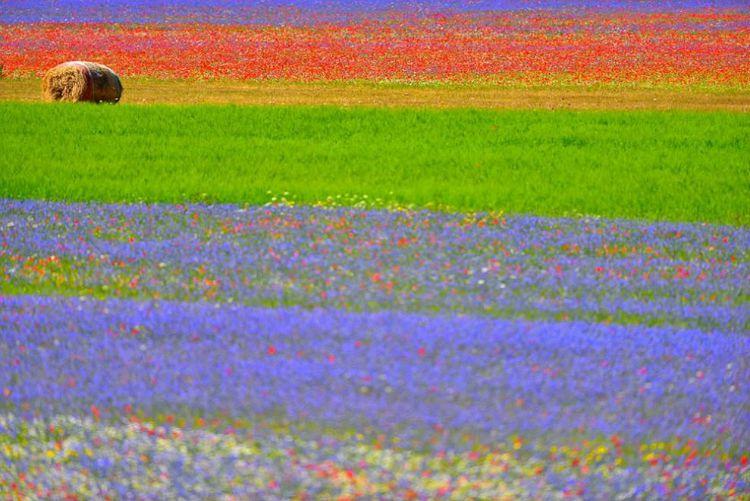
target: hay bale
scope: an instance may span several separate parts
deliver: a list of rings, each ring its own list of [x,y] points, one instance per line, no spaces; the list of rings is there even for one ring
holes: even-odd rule
[[[122,94],[122,85],[118,76],[109,68],[101,64],[81,61],[73,61],[60,64],[49,70],[43,78],[42,87],[44,98],[50,101],[67,101],[76,102],[80,101],[117,103],[120,99]]]

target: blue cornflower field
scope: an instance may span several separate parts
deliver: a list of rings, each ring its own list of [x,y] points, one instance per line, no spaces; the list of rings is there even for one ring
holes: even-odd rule
[[[4,472],[27,475],[41,488],[77,492],[118,496],[191,497],[223,492],[242,497],[340,496],[345,495],[454,497],[545,496],[555,491],[590,497],[678,495],[696,498],[745,489],[750,346],[748,340],[748,230],[708,225],[508,216],[490,213],[459,215],[423,211],[322,207],[207,205],[112,205],[3,201],[0,220],[4,288],[14,293],[1,299],[3,409]]]

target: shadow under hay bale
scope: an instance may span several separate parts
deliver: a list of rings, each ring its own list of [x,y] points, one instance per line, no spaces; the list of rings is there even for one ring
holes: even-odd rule
[[[108,67],[97,63],[78,61],[73,61],[60,64],[49,70],[43,78],[42,87],[44,98],[50,101],[65,101],[76,102],[80,101],[117,103],[121,97],[123,88],[119,77]]]

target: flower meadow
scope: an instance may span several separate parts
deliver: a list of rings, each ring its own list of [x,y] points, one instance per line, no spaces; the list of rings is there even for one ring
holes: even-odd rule
[[[69,17],[60,15],[28,17],[21,8],[0,17],[0,60],[4,77],[39,76],[61,61],[78,59],[104,61],[124,77],[253,79],[258,80],[321,81],[355,80],[422,82],[484,82],[512,85],[695,85],[743,88],[750,84],[750,13],[729,4],[702,8],[692,5],[690,9],[634,10],[473,10],[424,13],[402,9],[321,20],[306,11],[270,9],[278,18],[252,10],[246,12],[240,5],[201,10],[185,19],[158,12],[144,17],[142,9],[115,22],[68,22],[86,14],[74,10]]]
[[[0,492],[12,497],[207,498],[241,499],[468,498],[716,498],[750,493],[750,337],[750,231],[744,228],[700,224],[435,212],[402,208],[270,205],[264,207],[229,205],[91,204],[2,200],[0,212]]]
[[[437,113],[404,119],[298,113],[290,109],[282,127],[260,114],[255,118],[223,109],[180,108],[171,130],[143,107],[122,104],[108,117],[81,114],[52,128],[38,108],[18,113],[45,125],[42,142],[23,124],[8,130],[6,149],[17,146],[7,182],[56,201],[0,199],[0,499],[333,499],[750,499],[750,228],[709,224],[451,211],[432,199],[426,210],[342,193],[316,204],[299,205],[286,193],[263,205],[70,202],[105,171],[108,178],[84,200],[148,200],[149,182],[181,183],[160,169],[175,162],[198,181],[200,200],[249,200],[214,196],[250,170],[258,187],[263,175],[277,188],[287,179],[336,192],[333,179],[356,179],[375,151],[377,173],[389,162],[427,186],[440,176],[483,176],[485,163],[502,162],[485,150],[500,148],[515,170],[533,172],[551,156],[527,151],[561,152],[558,168],[584,193],[589,168],[615,171],[626,156],[630,180],[660,169],[699,173],[688,182],[666,182],[676,199],[706,177],[688,155],[701,155],[731,171],[744,145],[729,114],[700,116],[700,134],[686,133],[684,116],[657,121],[632,115],[625,129],[611,114],[598,116],[594,130],[581,136],[575,118],[541,126],[538,115],[523,116],[498,133],[504,141],[469,143],[456,140],[477,132]],[[530,87],[703,90],[742,94],[750,84],[750,12],[740,0],[474,0],[470,1],[314,0],[140,0],[142,1],[0,0],[0,78],[33,80],[65,60],[93,60],[109,65],[130,85],[191,79],[196,100],[206,99],[205,79],[271,81],[314,93],[304,82],[389,82],[402,84],[466,84],[521,91]],[[39,176],[33,160],[62,171],[76,189]],[[624,200],[599,192],[643,215],[654,198]],[[738,207],[735,191],[724,191],[703,205]],[[537,173],[521,180],[546,192],[558,182]],[[424,131],[442,120],[452,126],[423,144]],[[683,134],[651,140],[668,123]],[[457,197],[470,198],[472,191],[445,183]],[[406,134],[387,124],[414,122]],[[407,134],[412,143],[388,149]],[[285,150],[264,158],[269,145]],[[653,180],[649,194],[666,189]],[[265,126],[273,135],[252,135]]]

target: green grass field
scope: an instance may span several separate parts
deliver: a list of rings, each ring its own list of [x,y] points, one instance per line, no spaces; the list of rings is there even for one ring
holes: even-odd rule
[[[544,215],[586,214],[613,217],[713,222],[740,225],[750,224],[750,114],[719,112],[605,112],[382,109],[315,107],[151,106],[112,106],[0,103],[0,197],[90,201],[196,201],[262,203],[269,201],[269,193],[289,192],[300,202],[315,202],[334,195],[355,194],[420,206],[436,204],[462,210],[497,210]]]

